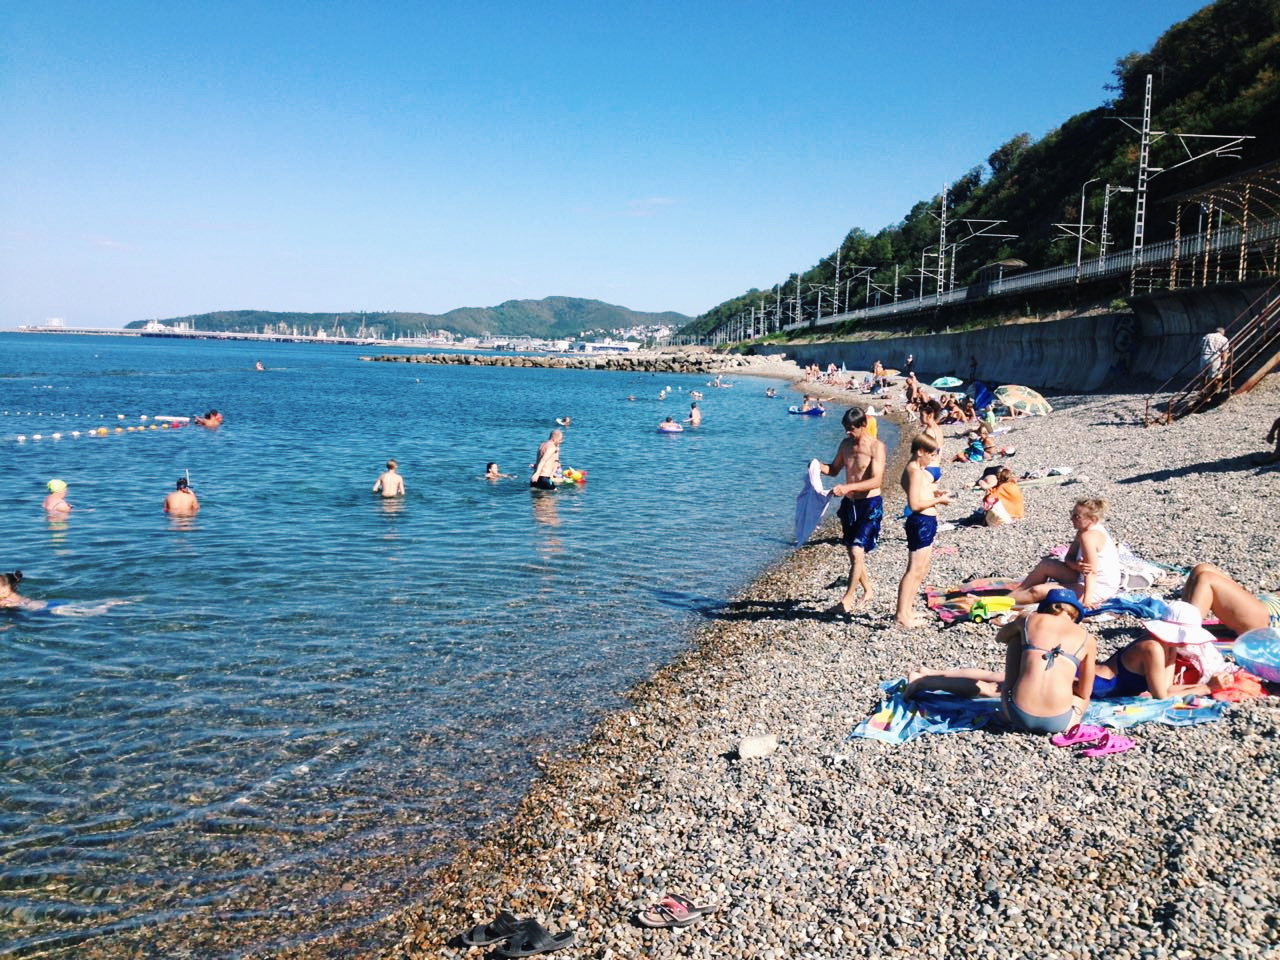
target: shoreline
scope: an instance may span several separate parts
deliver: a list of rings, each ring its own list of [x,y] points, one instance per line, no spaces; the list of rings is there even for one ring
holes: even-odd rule
[[[870,556],[877,592],[874,610],[845,625],[816,617],[840,592],[848,563],[828,523],[697,630],[692,648],[631,692],[632,707],[608,716],[582,748],[539,761],[545,772],[511,819],[432,876],[432,898],[386,921],[404,931],[391,957],[479,957],[449,940],[502,908],[537,917],[551,930],[576,929],[579,944],[563,956],[1036,956],[1257,956],[1280,942],[1280,872],[1272,848],[1280,823],[1269,797],[1280,768],[1280,710],[1273,697],[1238,705],[1221,721],[1194,727],[1140,726],[1134,752],[1092,763],[1049,745],[1047,737],[984,732],[923,738],[898,747],[846,737],[877,705],[880,683],[919,665],[995,664],[991,628],[972,624],[905,631],[892,626],[892,596],[906,559],[902,533],[888,509],[880,548]],[[1216,410],[1164,427],[1142,428],[1140,395],[1063,397],[1054,416],[1011,423],[1017,471],[1075,462],[1077,483],[1027,489],[1028,519],[1009,528],[960,528],[939,539],[930,584],[993,572],[1019,576],[1051,545],[1069,540],[1068,511],[1077,496],[1104,496],[1113,503],[1107,522],[1141,557],[1176,566],[1215,561],[1255,591],[1276,589],[1274,531],[1280,518],[1275,469],[1251,466],[1280,399],[1280,385],[1268,382]],[[630,916],[668,891],[718,905],[719,912],[684,930],[641,930]],[[979,464],[946,464],[947,485],[965,492],[945,518],[967,514]],[[738,761],[733,752],[740,737],[776,733],[779,751],[764,759]],[[1132,636],[1133,621],[1094,626],[1103,656]],[[895,476],[886,478],[888,503],[901,504]],[[1156,591],[1169,597],[1182,583],[1171,576]]]

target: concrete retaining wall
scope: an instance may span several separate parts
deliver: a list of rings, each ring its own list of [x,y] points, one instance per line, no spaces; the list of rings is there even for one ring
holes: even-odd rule
[[[878,358],[888,368],[902,368],[907,354],[914,354],[916,375],[926,382],[947,375],[970,379],[971,358],[975,358],[977,378],[1000,383],[1018,383],[1045,389],[1090,391],[1110,385],[1131,387],[1135,380],[1159,383],[1179,373],[1185,364],[1188,377],[1199,363],[1199,338],[1219,325],[1228,327],[1270,284],[1262,281],[1203,289],[1164,292],[1134,299],[1132,314],[1113,314],[1006,325],[963,332],[786,346],[788,357],[803,365],[811,363],[844,365],[849,369],[870,369]]]

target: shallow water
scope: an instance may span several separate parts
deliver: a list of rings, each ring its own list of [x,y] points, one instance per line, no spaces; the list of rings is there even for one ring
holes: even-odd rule
[[[751,377],[719,391],[690,376],[366,363],[349,347],[0,334],[0,510],[5,519],[0,568],[24,570],[23,594],[70,604],[57,615],[0,615],[4,776],[0,780],[0,935],[5,953],[118,952],[126,938],[149,938],[208,956],[230,956],[342,931],[422,894],[420,874],[517,802],[534,774],[533,755],[572,748],[627,688],[681,651],[694,624],[788,548],[794,499],[808,457],[830,457],[841,436],[838,417],[793,417]],[[590,473],[587,484],[544,494],[527,489],[528,463],[561,415],[572,416],[561,459]],[[93,427],[151,426],[156,415],[188,415],[219,407],[225,426],[70,437]],[[175,478],[187,474],[204,507],[195,519],[168,518],[159,507]],[[704,425],[670,437],[655,432],[662,417],[687,415],[689,389],[703,390]],[[398,458],[409,492],[388,502],[368,491],[387,457]],[[51,523],[39,508],[47,479],[67,480],[71,517]],[[488,459],[517,479],[493,483],[479,478]]]

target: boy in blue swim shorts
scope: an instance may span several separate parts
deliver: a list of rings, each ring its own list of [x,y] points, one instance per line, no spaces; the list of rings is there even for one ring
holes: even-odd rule
[[[898,625],[910,628],[920,626],[923,622],[914,615],[914,602],[931,564],[932,546],[937,530],[938,520],[935,507],[951,503],[948,492],[937,490],[934,479],[928,469],[939,449],[937,443],[929,436],[921,434],[912,439],[912,457],[902,474],[901,483],[911,512],[906,520],[906,533],[909,555],[907,568],[899,585],[897,601],[896,620]]]
[[[840,601],[827,612],[833,615],[848,615],[855,606],[868,604],[873,598],[874,588],[867,572],[866,554],[875,548],[883,512],[881,492],[886,456],[885,444],[871,434],[865,411],[851,407],[842,417],[846,435],[831,462],[820,464],[823,475],[838,476],[843,470],[846,480],[831,489],[830,495],[844,498],[838,511],[842,526],[843,542],[849,552],[850,574],[848,585]]]

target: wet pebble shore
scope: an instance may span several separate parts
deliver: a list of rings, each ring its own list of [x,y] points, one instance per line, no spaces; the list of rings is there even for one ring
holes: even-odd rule
[[[980,665],[996,668],[1003,660],[990,625],[898,629],[892,622],[894,593],[907,559],[896,465],[886,474],[886,523],[870,562],[878,597],[849,624],[820,616],[840,595],[848,565],[831,512],[817,535],[708,620],[688,654],[633,692],[631,708],[608,717],[580,750],[542,759],[546,772],[513,818],[435,877],[433,899],[387,921],[400,932],[394,958],[479,958],[487,951],[458,946],[455,935],[503,908],[577,934],[577,945],[555,956],[602,958],[1076,958],[1238,958],[1275,956],[1280,949],[1280,815],[1273,797],[1280,772],[1280,699],[1266,698],[1233,707],[1224,720],[1189,728],[1146,724],[1129,731],[1139,746],[1126,754],[1091,760],[1052,746],[1046,736],[985,732],[923,737],[897,748],[848,735],[877,705],[881,683],[917,666]],[[982,575],[1023,575],[1047,549],[1070,540],[1069,511],[1076,498],[1098,495],[1112,502],[1106,524],[1142,557],[1177,567],[1212,560],[1254,590],[1279,590],[1280,469],[1252,465],[1280,408],[1280,384],[1269,383],[1214,410],[1165,427],[1142,427],[1143,396],[1058,396],[1053,416],[1008,422],[998,444],[1017,448],[1008,461],[1016,472],[1070,466],[1074,483],[1026,488],[1028,518],[1011,528],[960,527],[938,537],[929,583],[942,584]],[[646,930],[633,922],[635,912],[672,891],[715,906],[718,912],[682,930]],[[956,519],[974,510],[979,464],[947,464],[942,482],[960,495],[943,519]],[[1103,657],[1135,635],[1136,620],[1094,625]],[[757,733],[777,735],[778,749],[762,759],[738,759],[737,742]],[[1174,597],[1183,579],[1172,572],[1156,591]],[[960,427],[948,425],[948,457],[960,449]]]

